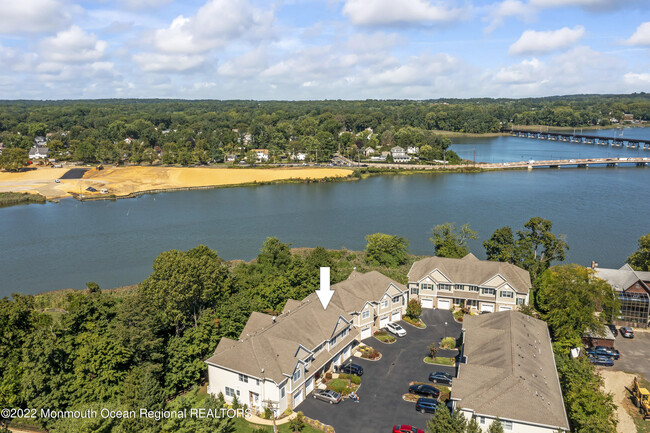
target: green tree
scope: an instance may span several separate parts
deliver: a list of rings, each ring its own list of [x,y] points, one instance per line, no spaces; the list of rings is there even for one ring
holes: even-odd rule
[[[257,259],[258,263],[262,266],[274,267],[280,270],[286,270],[291,262],[291,257],[290,244],[283,243],[274,237],[268,237],[265,241],[260,252]]]
[[[365,236],[367,243],[365,251],[366,255],[366,260],[369,264],[377,266],[396,267],[400,265],[405,264],[408,258],[408,253],[407,249],[409,244],[408,240],[402,237],[380,233],[373,233]]]
[[[408,301],[406,312],[406,316],[414,320],[418,319],[422,313],[422,307],[420,303],[417,299],[412,299]]]
[[[90,141],[84,140],[76,145],[74,150],[73,155],[74,160],[84,162],[84,163],[93,162],[96,160],[95,152],[96,152],[94,145]]]
[[[28,151],[24,149],[20,148],[5,148],[0,156],[0,168],[9,171],[18,171],[27,165],[28,159]]]
[[[524,226],[526,230],[517,232],[519,238],[517,243],[520,266],[529,271],[533,282],[547,269],[549,268],[553,261],[564,261],[566,250],[569,249],[563,235],[556,235],[551,231],[552,227],[551,221],[538,217],[532,217]]]
[[[163,323],[174,328],[177,336],[188,326],[197,326],[200,315],[206,308],[214,307],[218,301],[226,298],[231,292],[231,287],[228,268],[215,252],[202,246],[186,252],[173,250],[161,253],[155,260],[153,265],[154,273],[139,285],[139,291],[159,312]]]
[[[170,418],[163,423],[161,433],[234,433],[235,429],[234,420],[230,418],[217,416],[195,417],[190,416],[183,418]],[[177,398],[168,405],[167,410],[176,411],[185,411],[189,414],[191,409],[204,409],[206,413],[220,414],[220,410],[225,407],[218,400],[209,394],[205,399],[201,400],[197,394],[197,389],[194,390]]]
[[[454,223],[448,222],[443,224],[435,226],[432,230],[432,236],[430,239],[434,246],[434,251],[435,255],[442,257],[461,258],[465,256],[470,252],[466,241],[478,238],[478,234],[470,228],[469,224],[465,224],[457,229]]]
[[[420,159],[428,161],[435,159],[435,155],[433,147],[429,145],[424,145],[419,148],[419,155]]]
[[[638,240],[638,250],[628,257],[627,261],[635,270],[642,271],[650,271],[650,234],[646,234]]]
[[[441,403],[431,419],[427,423],[427,433],[465,433],[466,421],[464,416],[458,412],[452,415],[445,404]]]
[[[605,281],[596,277],[592,269],[576,265],[562,265],[550,268],[541,276],[536,294],[537,304],[542,317],[549,325],[555,340],[579,340],[586,330],[602,330],[605,323],[609,321],[613,312],[619,310],[619,302],[613,291],[612,287]],[[599,308],[603,310],[602,314],[595,314]]]
[[[519,261],[516,253],[517,249],[515,243],[514,233],[510,227],[502,227],[494,232],[490,239],[485,241],[482,245],[485,247],[487,259],[493,261],[516,263]]]
[[[304,416],[302,412],[298,412],[296,417],[289,421],[289,428],[290,428],[292,432],[300,432],[304,429],[305,425]]]
[[[466,428],[465,433],[481,433],[483,432],[475,417],[473,417],[467,424]]]
[[[487,433],[504,433],[504,431],[503,427],[499,418],[497,417],[492,423],[489,427]]]

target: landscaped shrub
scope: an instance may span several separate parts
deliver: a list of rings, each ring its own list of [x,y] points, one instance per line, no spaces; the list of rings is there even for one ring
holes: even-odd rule
[[[325,376],[326,380],[331,380],[332,378],[332,373],[330,372],[326,372]]]
[[[334,379],[329,383],[327,388],[339,393],[340,394],[344,394],[348,386],[348,381],[344,379]]]
[[[452,337],[445,337],[441,342],[440,347],[443,349],[454,349],[456,346],[456,339]]]
[[[267,433],[270,431],[263,427],[260,427],[253,430],[252,433]]]
[[[361,383],[361,379],[359,376],[353,375],[349,375],[348,380],[349,378],[350,382],[356,385],[360,385]]]
[[[267,407],[264,409],[263,418],[266,419],[272,419],[273,417],[273,412],[271,408]]]
[[[428,349],[430,353],[430,357],[433,358],[435,357],[438,350],[437,346],[435,343],[431,343],[428,347]]]
[[[296,417],[293,419],[289,421],[289,427],[295,432],[301,432],[304,428],[305,427],[304,416],[302,412],[298,412]]]
[[[422,313],[422,308],[420,303],[419,300],[413,299],[412,299],[408,302],[406,312],[406,316],[414,320],[419,318]]]

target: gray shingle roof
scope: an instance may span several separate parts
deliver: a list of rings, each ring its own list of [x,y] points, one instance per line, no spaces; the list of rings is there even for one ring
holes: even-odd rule
[[[273,323],[272,316],[260,313],[252,314],[237,342],[225,338],[221,340],[213,356],[205,362],[257,377],[261,377],[261,369],[264,368],[264,376],[280,383],[293,372],[298,359],[295,355],[301,345],[311,350],[332,337],[335,329],[341,330],[340,318],[350,321],[352,317],[351,313],[360,311],[367,301],[378,301],[391,286],[405,292],[407,288],[375,270],[364,274],[353,272],[348,279],[331,287],[335,292],[326,311],[324,310],[316,294],[312,293],[301,302],[294,301],[288,302],[284,312]],[[353,327],[348,337],[333,348],[334,353],[341,350],[346,344],[357,336],[358,331]]]
[[[618,291],[622,291],[627,289],[639,280],[646,281],[650,281],[650,272],[636,271],[628,264],[624,264],[620,269],[596,268],[595,271],[595,275],[600,278],[606,281],[614,288]]]
[[[419,281],[434,270],[438,269],[448,278],[454,283],[474,285],[481,285],[499,273],[518,293],[528,293],[531,286],[530,276],[528,272],[521,268],[510,263],[480,260],[470,253],[461,259],[439,257],[435,256],[426,258],[415,262],[408,273],[408,278],[409,282],[414,282]]]
[[[454,380],[451,397],[455,400],[459,400],[458,407],[469,409],[478,414],[568,429],[568,423],[547,326],[545,322],[514,311],[505,311],[485,315],[465,317],[464,325],[465,329],[464,354],[467,358],[467,364],[460,364],[458,377]]]

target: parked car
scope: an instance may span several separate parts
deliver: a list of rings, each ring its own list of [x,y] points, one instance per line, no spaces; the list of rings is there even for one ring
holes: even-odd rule
[[[609,325],[606,325],[610,330],[614,336],[615,337],[619,336],[618,335],[618,331],[615,325],[611,324],[607,324]]]
[[[430,381],[437,384],[443,384],[449,386],[453,385],[452,384],[452,377],[450,374],[443,372],[434,372],[429,374],[429,381]]]
[[[430,385],[424,384],[416,384],[410,386],[408,392],[412,394],[420,395],[433,398],[438,398],[441,392],[436,388]]]
[[[406,332],[399,324],[395,323],[390,323],[386,325],[386,330],[391,333],[399,337],[403,337],[407,334]]]
[[[329,403],[330,404],[337,404],[341,402],[342,398],[341,394],[331,390],[317,390],[313,392],[313,397]]]
[[[621,327],[620,330],[621,335],[625,338],[634,338],[634,333],[632,328],[628,327]]]
[[[393,428],[393,433],[425,433],[424,431],[413,426],[409,425],[395,425]]]
[[[437,400],[429,398],[419,398],[416,403],[416,411],[423,413],[435,413],[436,410],[439,404]]]
[[[595,365],[609,366],[613,366],[614,365],[614,361],[611,357],[603,356],[594,356],[589,358],[591,363]]]
[[[364,371],[363,370],[362,366],[355,364],[351,364],[347,363],[338,367],[338,371],[342,373],[353,374],[358,376],[362,376]]]
[[[594,356],[603,356],[610,357],[614,359],[619,359],[620,355],[619,351],[613,348],[602,346],[596,346],[587,350],[587,354]]]

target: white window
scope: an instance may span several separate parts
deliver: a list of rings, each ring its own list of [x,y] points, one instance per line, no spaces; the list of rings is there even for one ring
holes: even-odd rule
[[[248,376],[241,374],[239,374],[239,381],[241,382],[248,383]]]
[[[451,291],[452,289],[452,285],[450,284],[439,284],[439,290],[444,291]]]
[[[513,292],[504,290],[503,290],[498,294],[503,298],[513,298],[514,296]]]
[[[370,310],[366,310],[362,312],[362,319],[367,319],[370,315]]]
[[[460,284],[456,284],[455,287],[456,290],[463,291],[465,290],[465,286]]]
[[[392,302],[398,304],[400,301],[400,297],[398,296],[396,296],[392,298]]]
[[[418,295],[418,288],[416,287],[412,287],[411,290],[411,295]]]
[[[469,291],[474,292],[479,292],[479,288],[478,286],[470,285],[471,286],[467,286]]]
[[[525,298],[517,298],[516,300],[516,304],[519,305],[524,305],[525,303]]]
[[[294,372],[293,377],[293,381],[294,383],[298,382],[301,377],[301,372],[299,368]]]
[[[231,388],[227,387],[225,387],[225,394],[226,396],[231,398],[235,396],[235,390]]]
[[[489,288],[482,288],[481,291],[482,294],[485,295],[495,295],[496,291],[495,289]]]
[[[280,397],[281,399],[285,397],[285,389],[283,386],[280,390]]]
[[[434,288],[433,284],[423,283],[419,285],[422,290],[433,290]]]
[[[501,420],[501,423],[504,430],[512,431],[513,427],[513,423],[511,421]]]
[[[388,299],[382,301],[381,306],[383,308],[387,308],[389,303]]]
[[[479,424],[484,425],[486,422],[486,420],[484,416],[479,416],[478,419]]]

